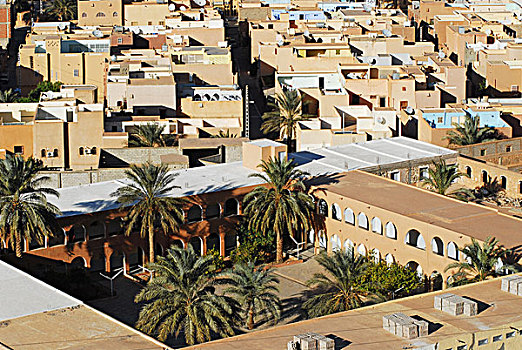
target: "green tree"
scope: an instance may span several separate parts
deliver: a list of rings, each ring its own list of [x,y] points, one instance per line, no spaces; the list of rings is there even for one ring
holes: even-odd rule
[[[174,141],[174,137],[169,134],[163,134],[166,126],[153,123],[148,123],[143,125],[138,125],[134,134],[130,135],[129,141],[129,145],[133,147],[165,147],[173,145]]]
[[[476,282],[483,281],[489,278],[496,277],[502,274],[497,269],[499,262],[504,262],[506,257],[510,253],[499,242],[495,237],[487,237],[482,246],[475,238],[471,238],[471,244],[468,244],[458,250],[465,255],[466,261],[449,264],[444,271],[456,269],[457,270],[453,275],[453,285],[458,285]],[[501,269],[516,272],[514,266],[508,264],[504,264]]]
[[[234,328],[239,322],[239,305],[235,300],[229,297],[215,294],[215,267],[212,262],[212,256],[199,257],[194,251],[190,244],[187,249],[172,246],[165,257],[158,257],[158,262],[149,265],[155,276],[135,298],[135,302],[144,304],[140,312],[136,327],[147,333],[157,335],[160,340],[164,340],[171,335],[178,337],[183,332],[187,344],[191,345],[211,340],[212,332],[224,337],[234,335]]]
[[[400,290],[401,294],[407,295],[422,286],[422,281],[416,272],[405,266],[395,263],[388,265],[384,260],[377,263],[370,259],[369,260],[369,265],[365,271],[361,279],[361,283],[367,287],[368,291],[376,293],[384,296],[388,299],[394,297],[394,292]]]
[[[239,302],[243,310],[243,317],[249,330],[253,329],[255,324],[255,320],[268,320],[272,319],[276,324],[280,316],[280,300],[278,296],[279,291],[276,285],[279,283],[278,278],[273,274],[272,270],[261,267],[255,267],[252,262],[247,264],[237,264],[231,272],[224,274],[220,282],[229,286],[225,289],[225,293],[230,294]]]
[[[287,142],[289,153],[292,149],[292,141],[295,135],[298,122],[308,120],[308,118],[302,114],[303,99],[296,90],[287,90],[282,93],[278,93],[275,97],[275,102],[269,102],[268,105],[271,111],[265,113],[262,118],[263,122],[260,129],[265,133],[278,132],[282,138],[285,137]]]
[[[275,244],[275,236],[273,231],[268,231],[266,234],[258,231],[253,231],[248,228],[248,223],[242,220],[236,230],[238,234],[239,244],[231,253],[231,260],[236,264],[241,263],[245,264],[251,262],[255,264],[266,263],[272,258]]]
[[[9,103],[16,102],[19,95],[19,94],[12,89],[10,89],[6,90],[0,91],[0,103]]]
[[[175,232],[184,221],[184,214],[181,208],[183,201],[176,198],[169,197],[169,193],[175,188],[180,188],[172,184],[177,174],[169,172],[167,165],[155,165],[148,162],[141,165],[130,165],[130,169],[125,171],[126,178],[130,183],[119,188],[110,195],[116,198],[124,207],[128,207],[126,235],[130,235],[133,229],[137,226],[141,237],[148,237],[149,249],[149,262],[155,262],[154,245],[154,226],[159,223],[162,229],[163,234],[167,234],[170,231]]]
[[[220,130],[218,134],[212,135],[211,134],[211,138],[237,138],[237,134],[232,134],[228,128],[226,131]]]
[[[475,144],[485,142],[496,140],[498,138],[496,132],[494,128],[488,126],[480,128],[479,125],[479,118],[468,115],[466,115],[464,123],[462,125],[458,123],[453,123],[454,130],[449,131],[445,139],[448,139],[449,143],[458,146]]]
[[[291,160],[271,158],[267,161],[263,161],[260,167],[263,172],[250,175],[252,177],[257,177],[263,180],[265,184],[257,187],[244,197],[244,213],[249,221],[249,229],[256,232],[260,232],[267,236],[271,230],[276,234],[276,262],[280,263],[283,259],[283,240],[285,235],[292,235],[298,232],[308,232],[311,226],[311,219],[314,207],[312,199],[306,192],[303,180],[306,173],[296,169],[296,164]]]
[[[463,176],[469,177],[468,175],[459,171],[457,164],[446,164],[445,160],[441,159],[441,160],[437,162],[433,161],[433,167],[428,168],[428,177],[422,180],[422,184],[429,187],[433,191],[439,194],[446,195],[453,195],[457,196],[462,194],[466,191],[462,189],[456,190],[448,194],[448,191],[452,184]]]
[[[354,255],[352,250],[338,251],[330,255],[323,253],[316,258],[319,264],[325,269],[327,273],[317,273],[306,283],[311,287],[313,287],[312,296],[304,302],[302,306],[308,317],[316,317],[338,312],[345,311],[362,306],[365,301],[374,301],[381,300],[382,296],[377,293],[369,291],[369,287],[363,283],[363,277],[367,268],[370,266],[368,259],[360,255]]]
[[[47,202],[47,195],[59,196],[56,190],[41,186],[50,178],[46,176],[38,177],[38,173],[44,169],[42,162],[31,158],[25,160],[20,156],[7,155],[5,159],[0,160],[0,237],[4,240],[8,240],[11,247],[16,253],[16,257],[21,257],[24,243],[24,239],[28,242],[36,241],[42,245],[46,236],[53,235],[61,230],[55,217],[61,214],[60,210],[55,206]]]
[[[77,5],[75,0],[54,0],[51,7],[47,8],[45,12],[49,20],[63,21],[67,21],[76,19],[77,9]]]

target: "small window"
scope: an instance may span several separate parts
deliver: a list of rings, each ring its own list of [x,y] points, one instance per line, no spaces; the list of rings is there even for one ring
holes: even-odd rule
[[[506,333],[506,339],[512,338],[515,337],[515,331],[510,332]]]
[[[513,146],[510,145],[506,146],[506,148],[505,152],[508,153],[512,151],[512,147]]]
[[[81,147],[79,149],[79,155],[84,155],[84,149],[85,148]]]
[[[341,49],[340,51],[339,49],[335,51],[336,56],[337,55],[340,55],[341,53]]]
[[[158,24],[162,26],[166,24],[165,23],[164,21],[159,21]]]
[[[87,17],[87,13],[83,12],[85,13],[82,13],[82,18],[86,18]]]
[[[471,177],[472,173],[472,171],[471,167],[467,166],[466,167],[466,173],[468,177]]]
[[[24,147],[19,145],[20,146],[14,146],[14,153],[18,155],[22,155],[24,152]]]
[[[58,149],[54,149],[53,152],[53,157],[58,157]]]
[[[424,180],[429,178],[429,176],[428,167],[421,167],[419,170],[419,176],[420,180]]]
[[[46,157],[46,150],[45,149],[41,149],[41,157],[44,158]]]
[[[504,189],[508,188],[507,187],[507,178],[504,176],[502,176],[500,177],[501,181],[501,187]]]
[[[132,21],[131,24],[131,26],[137,26],[138,24],[138,22],[134,21]]]
[[[96,15],[96,17],[105,17],[105,14],[102,12],[98,12]]]
[[[152,21],[148,21],[148,25],[152,25],[153,22]]]
[[[466,350],[468,349],[467,345],[460,345],[459,347],[458,345],[456,349],[459,350]]]
[[[403,86],[402,89],[403,93],[404,92],[407,90],[405,86]]]
[[[438,121],[437,122],[438,124],[442,124],[443,122],[443,117],[438,117]]]
[[[495,335],[497,336],[493,336],[492,341],[495,342],[501,341],[503,337],[502,335]]]
[[[273,24],[268,24],[268,29],[273,29]]]
[[[390,177],[391,179],[396,181],[400,181],[400,173],[399,171],[395,171],[390,173]]]
[[[79,75],[79,70],[78,69],[74,69],[73,71],[73,75],[74,77],[78,77]]]
[[[96,155],[97,150],[96,147],[92,147],[90,151],[91,155]]]
[[[514,92],[518,92],[519,90],[519,89],[518,85],[511,85],[511,91]]]
[[[519,181],[519,193],[522,194],[522,181]]]
[[[486,154],[486,149],[481,149],[480,152],[480,156],[485,156]]]
[[[117,12],[113,12],[112,16],[113,14],[113,17],[118,17],[118,13]]]
[[[117,38],[117,42],[118,44],[122,44],[123,43],[123,39],[121,38]]]
[[[480,346],[488,344],[488,342],[489,342],[487,338],[483,339],[482,339],[478,341],[478,346]]]

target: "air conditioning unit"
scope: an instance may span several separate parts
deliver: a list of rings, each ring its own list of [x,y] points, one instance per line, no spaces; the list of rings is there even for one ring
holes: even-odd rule
[[[46,154],[47,158],[51,158],[54,157],[54,153],[52,151],[48,151]]]
[[[86,148],[85,150],[85,154],[87,155],[91,155],[92,153],[92,152],[90,148]]]

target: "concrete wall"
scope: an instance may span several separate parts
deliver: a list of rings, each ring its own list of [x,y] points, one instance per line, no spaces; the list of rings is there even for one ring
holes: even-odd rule
[[[161,163],[160,156],[169,154],[182,155],[182,153],[177,147],[164,147],[150,148],[132,147],[130,148],[111,148],[103,149],[100,162],[100,167],[125,167],[131,164],[137,164],[144,163],[148,161],[158,164]]]

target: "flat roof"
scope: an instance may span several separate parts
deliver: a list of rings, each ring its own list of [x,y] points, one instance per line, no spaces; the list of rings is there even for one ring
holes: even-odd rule
[[[501,214],[498,210],[480,205],[464,202],[423,189],[362,171],[352,171],[341,175],[334,180],[326,178],[317,178],[313,184],[327,191],[376,207],[435,226],[444,228],[450,231],[456,232],[485,241],[489,236],[494,236],[504,245],[508,248],[520,246],[522,239],[522,220],[508,215]]]
[[[382,139],[361,143],[355,143],[342,146],[322,148],[295,153],[290,155],[297,163],[300,169],[309,173],[313,176],[344,172],[348,170],[363,169],[425,159],[429,160],[435,157],[446,157],[457,156],[457,152],[420,141],[402,137],[387,139]],[[168,195],[177,198],[187,196],[257,185],[261,183],[260,179],[248,177],[257,171],[242,166],[242,161],[186,169],[173,172],[178,174],[174,181],[180,188],[173,189]],[[111,198],[110,194],[120,187],[128,183],[126,179],[115,180],[84,185],[57,189],[60,194],[59,198],[48,196],[48,201],[57,206],[65,217],[115,209],[121,206],[115,198]],[[282,145],[281,143],[265,139],[250,141],[251,144],[261,147]]]
[[[522,323],[522,297],[500,291],[501,282],[499,278],[487,281],[395,300],[348,311],[253,332],[238,336],[222,339],[188,348],[186,349],[214,349],[224,350],[247,349],[252,350],[285,349],[287,344],[295,335],[311,332],[318,333],[336,339],[336,349],[378,349],[382,350],[438,348],[435,344],[449,338],[455,339],[459,334],[464,336],[471,333],[497,329],[499,334],[503,334],[502,328]],[[384,329],[382,316],[400,312],[410,316],[418,316],[436,326],[430,329],[430,335],[409,340],[394,335]],[[463,316],[454,316],[434,308],[434,295],[451,293],[481,301],[485,307],[479,307],[479,314],[473,317]],[[338,343],[345,344],[338,347]]]

